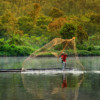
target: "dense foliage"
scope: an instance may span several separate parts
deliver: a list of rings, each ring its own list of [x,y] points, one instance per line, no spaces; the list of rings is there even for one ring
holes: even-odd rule
[[[74,35],[76,38],[77,46],[79,55],[100,55],[100,23],[99,4],[99,0],[62,0],[64,1],[58,0],[0,0],[0,56],[24,56],[28,55],[45,44],[47,43],[54,38],[59,37],[71,39]]]

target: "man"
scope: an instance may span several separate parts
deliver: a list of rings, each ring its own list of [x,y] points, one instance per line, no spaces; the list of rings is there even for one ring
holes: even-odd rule
[[[66,66],[66,62],[67,54],[66,54],[63,52],[61,56],[63,66],[63,70],[64,70]]]

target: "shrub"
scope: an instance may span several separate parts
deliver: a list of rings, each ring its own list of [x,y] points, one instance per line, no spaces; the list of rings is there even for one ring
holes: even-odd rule
[[[9,53],[8,52],[0,51],[0,56],[9,56]]]
[[[86,50],[78,50],[78,55],[81,56],[90,56],[91,54],[91,52]]]
[[[95,56],[100,56],[100,50],[92,50],[91,52],[92,54],[90,55]]]
[[[62,28],[60,31],[60,35],[61,33],[62,38],[67,39],[65,38],[70,39],[75,36],[75,33],[76,29],[74,25],[72,24],[66,23]]]
[[[95,51],[96,50],[100,50],[100,46],[94,46]]]
[[[87,47],[84,45],[77,45],[78,50],[87,50]]]
[[[94,46],[89,46],[88,49],[88,51],[94,50]]]
[[[4,38],[1,38],[0,41],[0,45],[4,45],[5,43]]]
[[[4,45],[0,45],[0,56],[26,56],[30,55],[34,50],[35,52],[35,49],[29,47],[23,46],[16,46],[15,44],[9,45],[10,44],[6,44]]]

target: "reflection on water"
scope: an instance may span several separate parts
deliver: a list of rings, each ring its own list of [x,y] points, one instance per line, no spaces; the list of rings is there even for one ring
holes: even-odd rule
[[[94,70],[98,71],[99,70],[100,72],[100,57],[98,55],[97,57],[95,56],[93,57],[80,57],[80,60],[83,65],[85,68],[85,70],[91,71],[89,70]]]
[[[0,69],[18,69],[22,68],[22,63],[26,57],[0,57]]]
[[[66,77],[65,73],[63,73],[62,82],[62,88],[66,88],[67,86],[67,75]]]
[[[47,76],[49,75],[34,75],[36,74],[32,75],[22,74],[23,83],[24,87],[28,92],[29,93],[33,95],[34,95],[35,99],[37,98],[42,100],[46,100],[47,97],[48,99],[49,100],[75,100],[76,96],[77,98],[78,93],[77,93],[81,83],[83,79],[83,75],[82,74],[78,76],[76,76],[69,74],[65,75],[67,74],[60,74],[49,76],[51,75]],[[29,80],[33,79],[32,80],[32,81]]]
[[[0,100],[95,100],[96,97],[96,100],[99,100],[100,96],[100,74],[97,74],[85,73],[83,77],[83,74],[78,75],[74,74],[54,74],[50,75],[38,74],[29,74],[11,73],[0,73]],[[63,86],[62,88],[62,84],[64,84]]]

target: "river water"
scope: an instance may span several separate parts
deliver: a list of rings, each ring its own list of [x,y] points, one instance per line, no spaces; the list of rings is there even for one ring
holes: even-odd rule
[[[85,71],[76,71],[72,70],[64,72],[62,71],[58,71],[60,72],[55,71],[41,72],[43,73],[38,72],[34,73],[35,72],[21,73],[0,73],[0,100],[100,100],[100,57],[79,57],[80,61],[83,65],[85,69]],[[0,57],[0,69],[17,69],[22,68],[22,64],[24,60],[27,57]],[[45,61],[46,65],[50,66],[52,64],[49,62],[51,59],[52,63],[56,64],[53,61],[56,59],[54,58],[50,58],[48,61],[47,58],[43,58],[42,62],[43,61]],[[67,61],[73,61],[73,57],[69,57]]]

